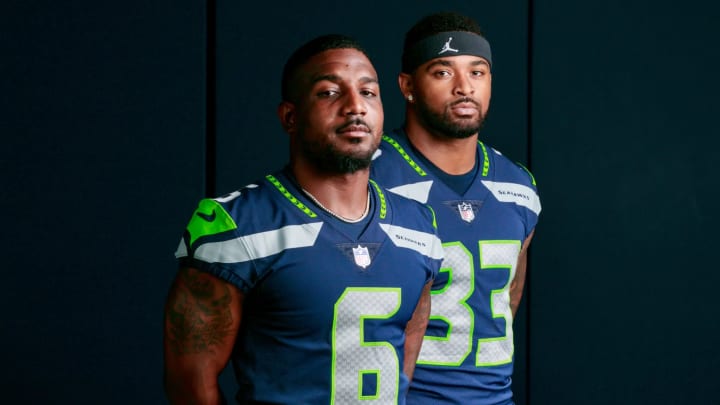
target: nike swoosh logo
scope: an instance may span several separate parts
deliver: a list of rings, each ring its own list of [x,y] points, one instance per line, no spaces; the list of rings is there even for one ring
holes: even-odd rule
[[[211,214],[201,213],[203,212],[197,212],[196,215],[208,222],[212,222],[215,220],[216,216],[216,212],[213,208],[213,210]]]

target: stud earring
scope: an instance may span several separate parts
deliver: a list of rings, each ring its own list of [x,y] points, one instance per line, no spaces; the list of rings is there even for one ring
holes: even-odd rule
[[[410,94],[407,96],[407,100],[410,102],[412,102],[414,99],[412,95],[413,94]]]

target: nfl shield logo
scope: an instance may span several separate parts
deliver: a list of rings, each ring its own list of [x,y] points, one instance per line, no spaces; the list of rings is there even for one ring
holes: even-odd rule
[[[468,223],[473,221],[475,217],[474,212],[472,205],[468,203],[463,202],[459,204],[458,203],[458,208],[461,218]]]
[[[356,264],[361,267],[365,268],[370,265],[371,261],[368,249],[359,245],[357,248],[352,248],[354,259]]]

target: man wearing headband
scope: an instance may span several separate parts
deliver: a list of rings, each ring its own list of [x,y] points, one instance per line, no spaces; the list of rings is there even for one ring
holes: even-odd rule
[[[398,83],[406,102],[406,115],[403,127],[385,136],[373,162],[371,176],[392,191],[430,205],[436,213],[438,228],[445,252],[442,269],[433,286],[431,316],[408,397],[408,404],[462,404],[485,405],[513,404],[511,384],[514,351],[512,321],[521,298],[524,283],[528,249],[541,208],[534,178],[528,171],[477,139],[490,103],[492,61],[490,45],[475,22],[468,17],[452,13],[439,13],[422,19],[406,33]]]
[[[202,200],[190,220],[176,253],[180,268],[167,300],[165,316],[165,388],[171,404],[221,404],[217,377],[231,359],[238,384],[237,404],[356,404],[363,403],[403,405],[429,316],[430,288],[441,264],[443,250],[435,228],[433,212],[424,204],[386,192],[368,178],[370,161],[380,142],[384,117],[377,74],[369,58],[354,39],[339,35],[325,35],[305,43],[290,56],[283,71],[278,117],[290,140],[290,160],[287,166],[241,189],[219,198]]]

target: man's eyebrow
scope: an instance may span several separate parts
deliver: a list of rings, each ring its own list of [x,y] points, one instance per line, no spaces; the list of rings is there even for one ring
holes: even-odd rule
[[[374,83],[378,83],[379,81],[377,77],[371,76],[364,76],[359,79],[359,81],[363,84]]]
[[[332,74],[327,74],[325,75],[320,75],[312,77],[311,82],[311,84],[315,84],[321,81],[328,81],[336,83],[340,81],[341,80],[339,76]]]
[[[328,74],[324,75],[319,75],[312,78],[311,84],[315,84],[322,81],[329,81],[335,83],[341,82],[343,80],[340,76],[333,74]],[[362,76],[358,81],[363,84],[372,83],[378,83],[379,81],[377,77],[371,76]]]
[[[473,60],[475,61],[471,62],[471,65],[476,66],[480,65],[484,65],[488,67],[490,66],[488,62],[486,60],[482,59],[477,59],[479,60]]]
[[[426,67],[426,70],[430,70],[438,65],[442,66],[451,67],[455,64],[453,62],[447,59],[436,59]],[[469,65],[475,66],[484,65],[488,67],[490,66],[488,62],[481,58],[472,61]]]
[[[449,61],[445,59],[436,59],[427,66],[425,70],[430,70],[436,66],[438,65],[445,66],[452,66],[452,62]]]

